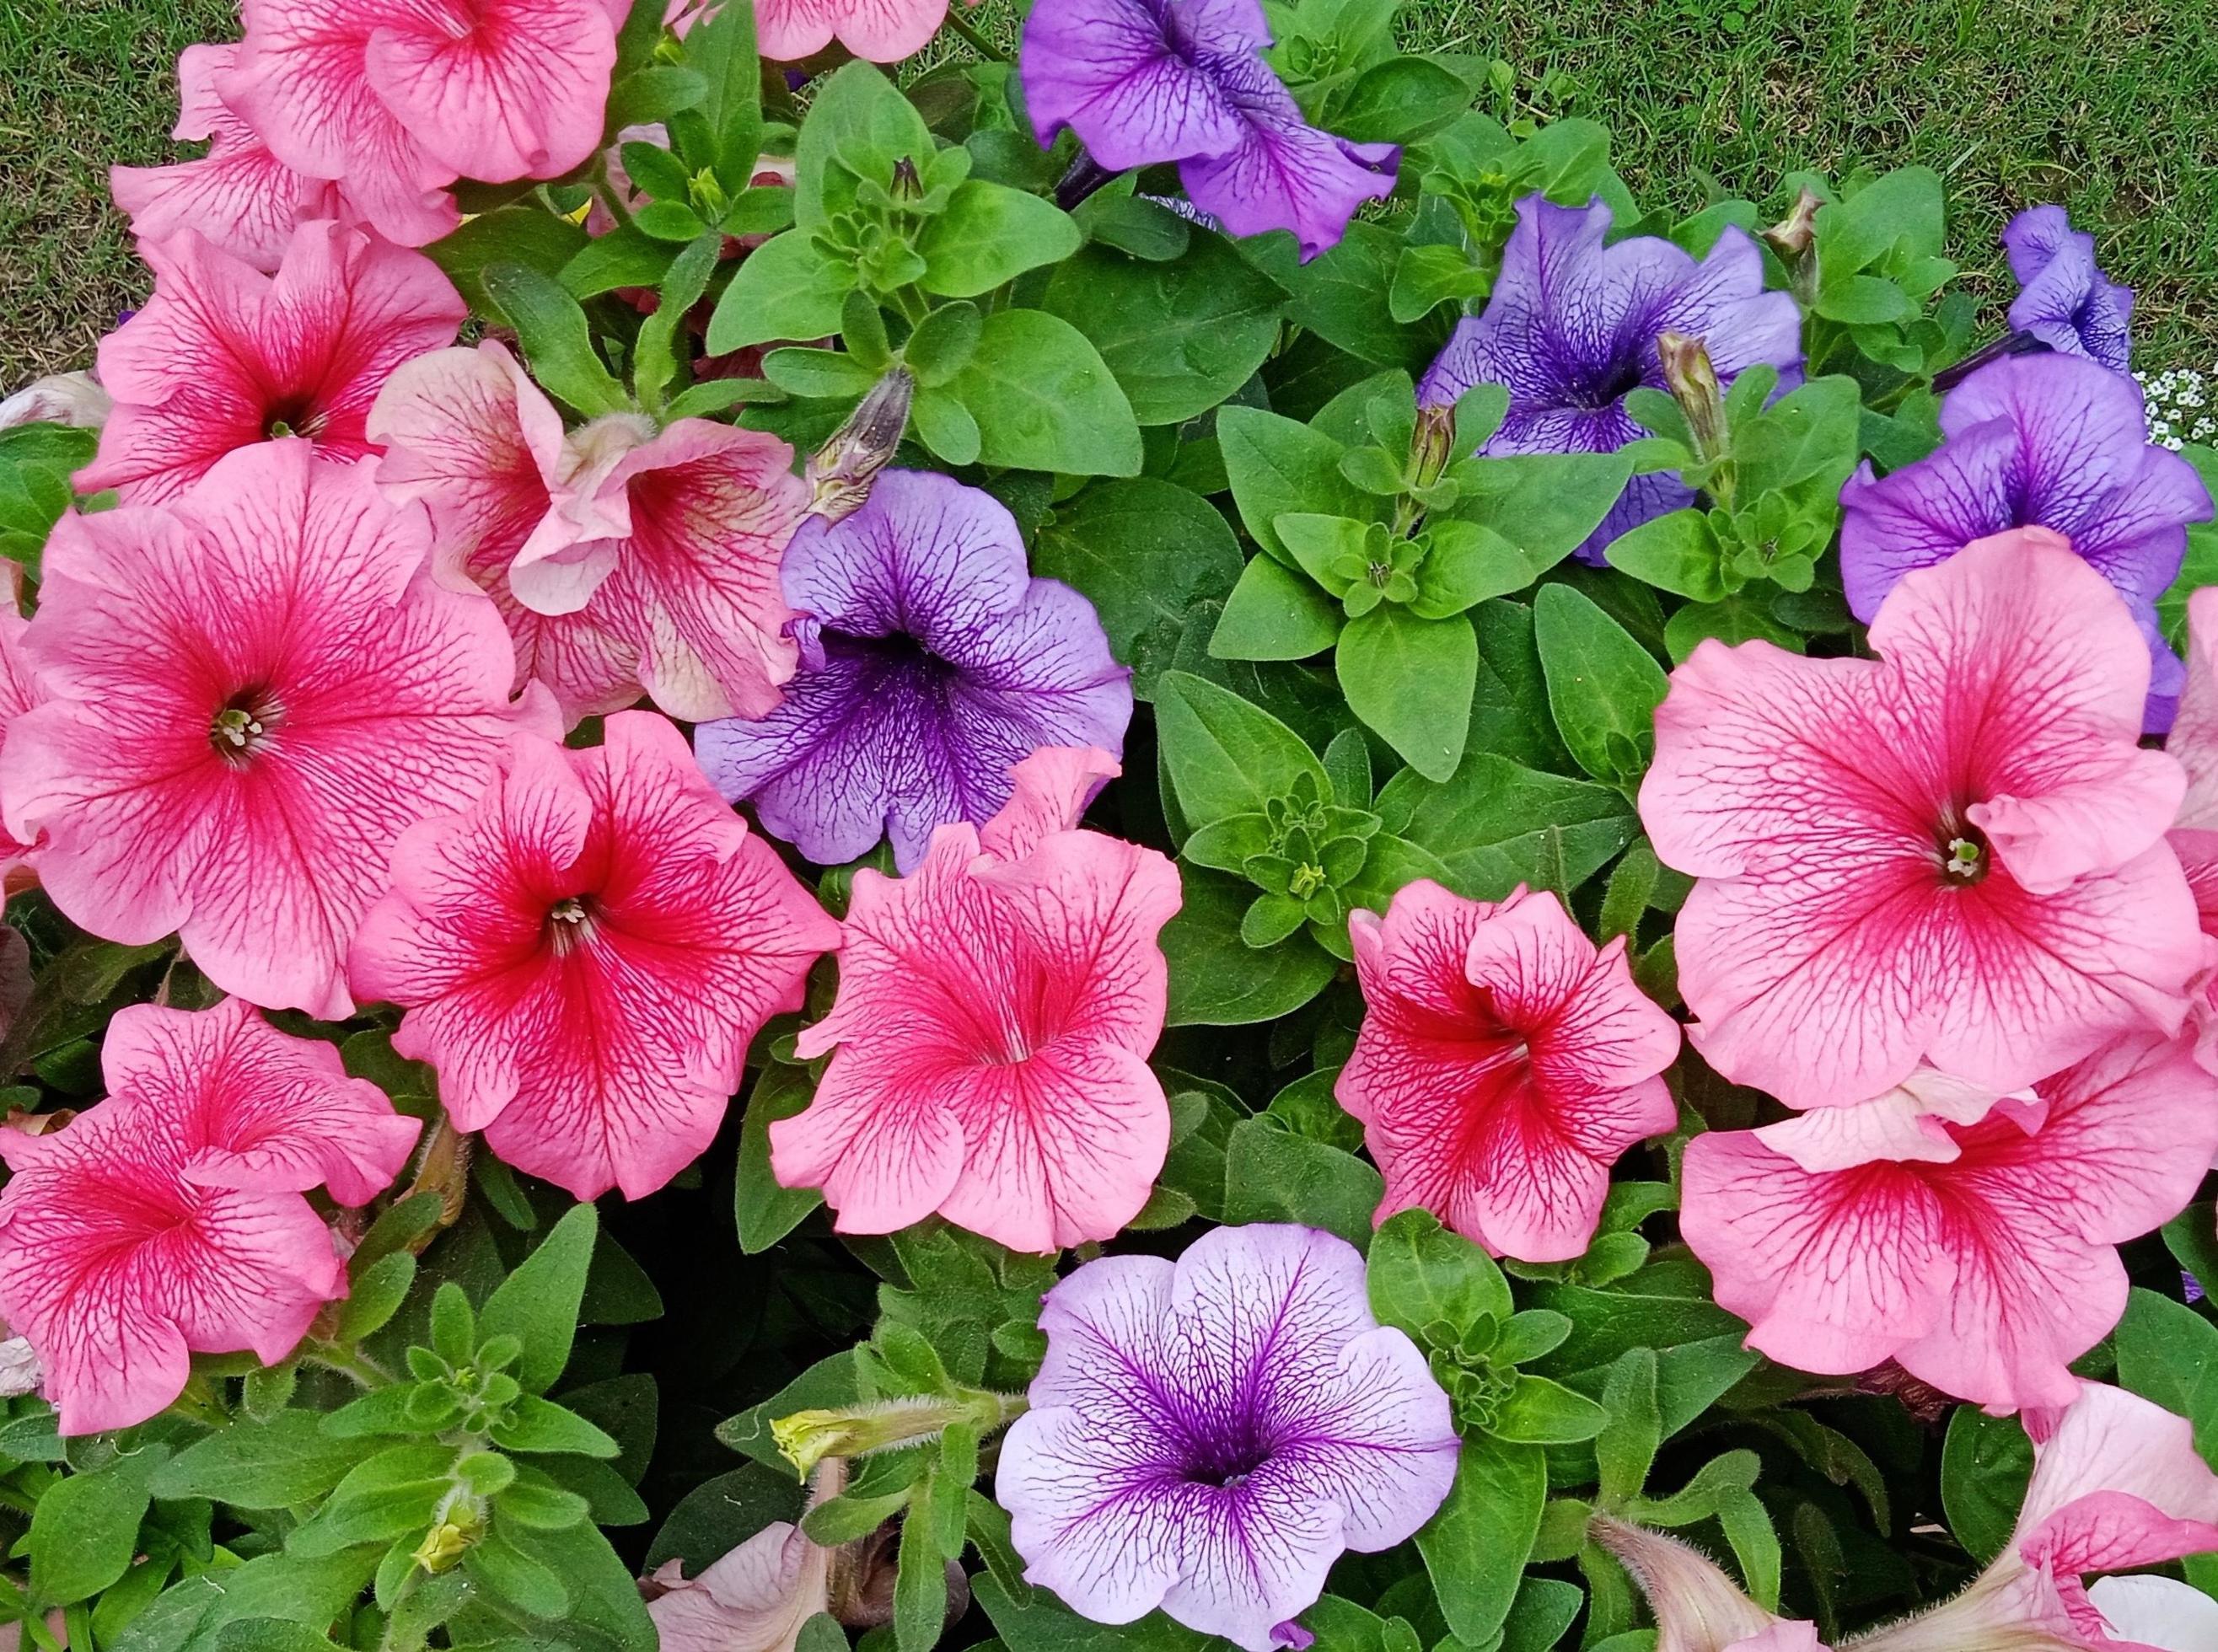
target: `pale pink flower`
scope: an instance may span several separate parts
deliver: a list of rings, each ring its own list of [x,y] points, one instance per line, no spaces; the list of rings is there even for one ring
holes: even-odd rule
[[[2189,783],[2175,824],[2179,829],[2218,832],[2218,585],[2193,591],[2187,603],[2189,634],[2184,683],[2176,718],[2165,747],[2184,765]]]
[[[42,376],[0,401],[0,431],[34,423],[48,423],[97,430],[105,424],[114,404],[94,374],[82,370]]]
[[[1601,1516],[1590,1524],[1590,1535],[1619,1559],[1640,1588],[1657,1623],[1657,1652],[1826,1652],[1810,1622],[1781,1620],[1754,1602],[1707,1555],[1664,1533]]]
[[[109,170],[111,193],[141,240],[164,241],[189,229],[260,271],[277,269],[298,224],[339,216],[338,187],[296,171],[279,160],[221,94],[217,83],[236,66],[237,45],[195,44],[184,49],[178,64],[181,114],[171,137],[183,141],[208,141],[209,147],[202,158],[159,167],[115,166]]]
[[[561,176],[589,158],[602,133],[623,0],[245,0],[238,67],[220,83],[224,96],[287,164],[310,176],[337,181],[348,203],[388,238],[405,245],[424,245],[454,228],[458,215],[445,187],[462,176],[492,182]]]
[[[1496,1253],[1537,1262],[1574,1259],[1588,1247],[1607,1192],[1609,1166],[1633,1142],[1671,1129],[1678,1115],[1661,1074],[1680,1050],[1678,1024],[1632,983],[1621,938],[1598,950],[1552,893],[1518,890],[1499,905],[1466,900],[1422,879],[1399,890],[1384,919],[1360,910],[1350,915],[1351,937],[1366,1010],[1355,1047],[1335,1087],[1341,1104],[1365,1125],[1366,1143],[1386,1179],[1379,1219],[1416,1205]]]
[[[910,56],[932,39],[946,15],[948,0],[759,0],[755,11],[759,52],[765,59],[789,63],[814,56],[836,40],[856,56],[877,63],[892,63]],[[695,21],[713,14],[714,6],[703,6]]]
[[[1016,796],[981,831],[963,823],[939,827],[921,865],[904,879],[858,871],[839,952],[839,994],[829,1016],[803,1031],[796,1048],[806,1060],[838,1048],[806,1112],[771,1125],[772,1168],[782,1185],[822,1188],[843,1233],[888,1233],[937,1213],[1014,1249],[1039,1252],[1113,1236],[1144,1203],[1168,1148],[1168,1104],[1145,1059],[1164,1023],[1167,969],[1156,936],[1180,904],[1177,870],[1160,852],[1074,827],[1090,787],[1118,770],[1105,753],[1050,747],[1015,765]]]
[[[186,230],[170,241],[141,243],[140,252],[157,275],[154,294],[143,309],[99,344],[100,380],[116,401],[94,461],[76,479],[81,492],[115,488],[126,504],[155,504],[171,498],[198,480],[227,452],[288,435],[308,439],[320,454],[345,461],[372,453],[364,421],[386,377],[411,357],[451,343],[467,311],[449,280],[426,257],[331,222],[297,228],[273,276]]]
[[[796,1525],[778,1520],[741,1543],[691,1579],[685,1578],[679,1561],[666,1562],[648,1580],[666,1591],[650,1601],[647,1609],[658,1631],[661,1652],[793,1652],[802,1628],[811,1616],[828,1610],[828,1567],[833,1552],[812,1542]]]
[[[2153,1652],[2210,1652],[2218,1647],[2218,1599],[2188,1584],[2166,1577],[2144,1574],[2103,1578],[2088,1588],[2088,1595],[2112,1640],[2151,1649]]]
[[[367,1203],[399,1172],[421,1125],[396,1113],[375,1085],[345,1076],[335,1045],[281,1034],[237,999],[198,1013],[138,1005],[116,1013],[102,1049],[109,1098],[60,1130],[35,1135],[0,1130],[0,1153],[14,1172],[0,1195],[0,1316],[33,1345],[65,1434],[123,1426],[159,1413],[183,1389],[189,1353],[251,1350],[267,1365],[291,1353],[323,1303],[345,1295],[346,1278],[331,1234],[301,1193],[320,1185],[342,1204]]]
[[[403,827],[474,799],[517,721],[554,731],[552,707],[508,702],[512,654],[495,610],[480,595],[443,590],[430,576],[431,526],[419,507],[393,507],[375,492],[368,466],[331,464],[298,440],[261,444],[221,459],[194,493],[172,504],[63,517],[46,549],[40,605],[24,640],[46,699],[11,725],[0,760],[0,794],[9,832],[28,844],[46,890],[71,920],[107,938],[142,944],[178,931],[192,958],[216,985],[255,1002],[337,1019],[352,1012],[342,966],[358,917],[384,888],[388,856]]]
[[[352,979],[361,994],[408,1005],[393,1046],[435,1067],[449,1115],[508,1162],[590,1200],[615,1185],[634,1198],[660,1188],[709,1145],[740,1080],[748,1043],[771,1014],[800,1008],[809,968],[839,941],[839,930],[772,851],[713,791],[673,726],[649,712],[621,712],[607,720],[604,747],[573,752],[540,737],[521,737],[484,796],[462,814],[427,820],[403,833],[393,856],[393,890],[366,915],[352,949]]]
[[[2197,1066],[2186,1045],[2151,1033],[2132,1033],[2035,1087],[2030,1099],[1996,1098],[1974,1123],[1935,1119],[1924,1140],[1857,1164],[1825,1133],[1836,1109],[1766,1130],[1705,1134],[1686,1148],[1681,1232],[1713,1274],[1716,1301],[1750,1322],[1750,1345],[1800,1370],[1847,1374],[1894,1358],[1922,1382],[1997,1410],[2068,1402],[2078,1390],[2067,1366],[2118,1322],[2128,1288],[2115,1246],[2155,1228],[2188,1204],[2218,1143],[2218,1081]]]
[[[2029,529],[1979,541],[1939,566],[1905,576],[1869,630],[1879,660],[1803,658],[1763,642],[1703,644],[1678,671],[1656,718],[1657,757],[1640,791],[1640,812],[1661,859],[1699,878],[1675,931],[1681,987],[1698,1020],[1689,1036],[1719,1072],[1800,1108],[1880,1093],[1925,1063],[1998,1092],[2017,1088],[2077,1060],[2124,1028],[2178,1025],[2204,950],[2177,857],[2163,842],[2185,784],[2177,760],[2136,746],[2149,672],[2148,648],[2124,602],[2060,537]]]

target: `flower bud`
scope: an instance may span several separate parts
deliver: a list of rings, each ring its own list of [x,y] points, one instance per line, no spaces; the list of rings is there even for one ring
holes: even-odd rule
[[[835,523],[858,510],[867,498],[876,475],[893,458],[907,424],[915,381],[906,368],[896,367],[888,371],[863,399],[852,414],[807,463],[805,474],[811,491],[811,512]]]
[[[1687,419],[1697,458],[1707,463],[1725,455],[1728,447],[1728,432],[1719,384],[1702,338],[1667,330],[1657,336],[1657,348],[1667,385]]]
[[[966,1423],[983,1434],[1014,1419],[1028,1407],[1024,1395],[1003,1395],[982,1390],[971,1390],[946,1397],[906,1397],[859,1404],[846,1408],[803,1410],[771,1421],[771,1437],[780,1451],[805,1479],[817,1464],[828,1459],[864,1457],[936,1437],[950,1426]]]
[[[1455,442],[1455,411],[1453,403],[1445,406],[1420,406],[1411,437],[1410,470],[1416,487],[1428,488],[1439,480],[1453,457]]]
[[[1763,238],[1776,252],[1789,272],[1792,288],[1797,299],[1806,306],[1814,301],[1818,280],[1818,255],[1815,242],[1815,216],[1825,202],[1806,185],[1785,220],[1761,232]]]
[[[908,203],[922,201],[926,192],[919,170],[912,158],[903,155],[895,164],[889,192],[895,201]]]
[[[1765,1632],[1781,1621],[1749,1598],[1721,1569],[1695,1549],[1657,1531],[1597,1514],[1589,1525],[1589,1536],[1616,1556],[1642,1590],[1658,1625],[1657,1652],[1723,1652]]]

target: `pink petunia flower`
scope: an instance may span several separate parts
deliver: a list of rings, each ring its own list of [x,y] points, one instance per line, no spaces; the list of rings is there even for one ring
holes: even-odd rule
[[[807,509],[808,486],[791,472],[792,450],[778,438],[701,419],[679,419],[660,432],[640,415],[610,414],[566,436],[553,405],[497,343],[429,355],[395,374],[369,422],[373,438],[390,445],[378,480],[395,498],[424,499],[439,521],[449,579],[496,590],[517,646],[519,669],[548,682],[573,719],[630,703],[643,688],[662,710],[685,721],[767,714],[799,661],[778,578],[780,554]]]
[[[308,223],[295,230],[274,277],[187,230],[172,240],[141,243],[140,251],[157,275],[149,303],[98,346],[99,377],[117,404],[102,432],[97,456],[76,479],[80,492],[115,488],[128,504],[170,500],[202,477],[226,453],[288,435],[307,438],[325,455],[350,461],[372,453],[364,421],[385,379],[406,360],[451,343],[467,311],[451,282],[428,258],[333,223]]]
[[[21,613],[15,590],[19,579],[0,579],[0,773],[4,773],[7,730],[43,697],[25,647],[29,622]],[[24,864],[29,846],[0,826],[0,888],[21,880],[16,875]]]
[[[420,1129],[369,1081],[346,1078],[335,1045],[281,1034],[236,998],[200,1013],[133,1005],[112,1018],[102,1052],[109,1098],[55,1133],[0,1132],[0,1153],[14,1172],[0,1196],[0,1317],[32,1343],[65,1435],[128,1426],[161,1412],[184,1388],[190,1353],[252,1351],[267,1365],[292,1352],[323,1303],[345,1295],[346,1278],[331,1234],[301,1194],[320,1184],[342,1204],[365,1204],[396,1176]]]
[[[775,1520],[691,1577],[685,1578],[679,1560],[667,1561],[646,1581],[664,1590],[647,1605],[663,1652],[794,1652],[802,1630],[811,1616],[829,1611],[828,1579],[833,1550],[813,1543],[799,1525]]]
[[[310,176],[338,182],[348,203],[387,238],[406,246],[428,244],[455,227],[458,213],[445,187],[462,176],[493,182],[561,176],[589,158],[602,133],[619,28],[629,8],[620,0],[244,0],[244,32],[236,67],[220,84],[224,96],[287,164]]]
[[[1501,904],[1471,901],[1422,879],[1399,890],[1384,919],[1361,910],[1351,914],[1351,938],[1367,1010],[1354,1049],[1335,1087],[1341,1104],[1366,1126],[1366,1143],[1386,1178],[1379,1219],[1416,1205],[1490,1250],[1533,1262],[1568,1259],[1584,1253],[1600,1215],[1612,1162],[1635,1141],[1671,1129],[1677,1111],[1661,1075],[1680,1049],[1678,1024],[1633,985],[1620,939],[1599,951],[1552,893],[1516,891]]]
[[[220,92],[217,83],[235,67],[239,49],[235,45],[198,44],[186,47],[178,62],[181,114],[171,136],[179,140],[209,142],[203,158],[158,167],[115,166],[109,170],[111,192],[140,240],[159,242],[190,230],[257,270],[276,270],[299,224],[339,216],[339,193],[336,184],[297,172],[277,158]]]
[[[1885,601],[1869,632],[1879,661],[1803,659],[1764,642],[1703,644],[1678,671],[1656,719],[1657,758],[1640,790],[1640,813],[1662,860],[1699,878],[1675,931],[1682,990],[1698,1018],[1689,1036],[1719,1072],[1800,1108],[1872,1096],[1905,1079],[1922,1061],[1993,1091],[2010,1091],[2068,1065],[2123,1028],[2178,1025],[2203,948],[2178,860],[2164,841],[2184,786],[2178,762],[2136,746],[2149,671],[2147,645],[2117,594],[2053,534],[2029,529],[1979,541],[1942,565],[1906,575]]]
[[[1804,1133],[1819,1115],[1758,1130],[1701,1135],[1687,1148],[1681,1232],[1714,1276],[1716,1301],[1750,1322],[1750,1344],[1795,1369],[1831,1373],[1858,1372],[1892,1358],[1926,1383],[1995,1409],[2067,1403],[2078,1390],[2067,1366],[2118,1322],[2128,1288],[2115,1246],[2155,1228],[2188,1204],[2218,1143],[2218,1080],[2201,1069],[2184,1043],[2146,1032],[2124,1035],[2069,1070],[2038,1083],[2029,1098],[1997,1098],[1971,1123],[1930,1119],[1928,1136],[1863,1159],[1837,1151],[1837,1136]]]
[[[220,987],[251,1001],[337,1019],[351,1012],[342,964],[358,918],[384,888],[388,857],[403,827],[474,800],[517,722],[554,732],[551,706],[507,700],[512,654],[494,609],[481,596],[441,589],[430,575],[431,525],[418,507],[394,508],[375,491],[368,465],[332,465],[295,440],[261,444],[223,458],[190,496],[173,504],[63,517],[46,550],[41,602],[25,642],[47,699],[11,725],[0,761],[0,796],[9,832],[28,844],[47,892],[73,921],[109,939],[146,944],[177,930],[197,965]]]
[[[982,830],[962,823],[938,828],[921,866],[904,879],[858,871],[841,944],[839,993],[831,1013],[801,1034],[798,1053],[809,1059],[838,1048],[808,1111],[771,1126],[773,1171],[783,1185],[821,1187],[844,1233],[889,1233],[933,1213],[1015,1249],[1038,1252],[1114,1235],[1143,1204],[1168,1148],[1168,1103],[1145,1059],[1164,1023],[1168,969],[1156,936],[1180,904],[1177,871],[1160,852],[1074,827],[1091,791],[1118,769],[1104,752],[1047,747],[1015,765],[1016,795]]]
[[[403,833],[393,856],[393,890],[366,915],[351,951],[356,990],[408,1006],[394,1048],[435,1066],[449,1115],[508,1162],[590,1200],[616,1185],[634,1198],[659,1189],[710,1143],[738,1083],[748,1043],[771,1014],[800,1008],[809,968],[839,941],[839,931],[765,843],[712,791],[677,729],[654,714],[626,711],[608,719],[604,747],[573,752],[538,737],[520,738],[486,795],[462,814],[427,820]]]
[[[2206,938],[2206,965],[2199,978],[2190,1018],[2196,1030],[2199,1060],[2218,1072],[2218,587],[2194,591],[2188,602],[2189,634],[2184,684],[2178,714],[2165,748],[2180,761],[2187,775],[2187,793],[2167,839],[2179,860],[2195,900],[2198,920]]]

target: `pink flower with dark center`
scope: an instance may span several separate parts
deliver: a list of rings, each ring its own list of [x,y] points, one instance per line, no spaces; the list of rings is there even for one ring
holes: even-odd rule
[[[369,1081],[346,1078],[334,1044],[281,1034],[236,998],[201,1013],[133,1005],[112,1018],[102,1052],[109,1098],[55,1133],[0,1132],[0,1153],[14,1172],[0,1195],[0,1315],[35,1349],[65,1435],[123,1426],[161,1412],[184,1388],[190,1353],[251,1350],[267,1365],[292,1352],[323,1303],[345,1295],[346,1276],[330,1234],[301,1193],[321,1185],[342,1204],[365,1204],[396,1176],[420,1129]]]
[[[12,579],[0,582],[0,773],[4,773],[7,732],[10,727],[43,697],[23,643],[30,623],[21,612],[15,588],[20,580]],[[0,886],[17,881],[15,875],[24,863],[29,847],[0,826]]]
[[[2067,1366],[2116,1325],[2126,1305],[2128,1282],[2114,1247],[2156,1228],[2186,1207],[2218,1147],[2218,1083],[2178,1040],[2144,1031],[2127,1035],[2023,1097],[1999,1098],[1967,1123],[1929,1117],[1926,1140],[1843,1154],[1831,1136],[1808,1137],[1805,1127],[1827,1113],[1756,1130],[1700,1135],[1686,1149],[1681,1232],[1714,1276],[1716,1301],[1750,1322],[1750,1345],[1800,1370],[1858,1372],[1893,1358],[1924,1383],[1995,1409],[2067,1403],[2078,1389]]]
[[[210,145],[203,158],[158,167],[115,166],[110,171],[111,193],[141,240],[159,242],[193,230],[219,249],[263,271],[276,270],[298,224],[337,218],[340,211],[338,186],[295,171],[276,158],[219,91],[218,82],[235,66],[239,48],[234,45],[198,44],[187,47],[179,59],[181,114],[172,138]]]
[[[492,182],[561,176],[587,160],[602,134],[617,33],[628,8],[621,0],[244,0],[244,32],[236,69],[220,84],[223,94],[284,162],[305,175],[338,182],[348,202],[387,238],[403,245],[425,245],[454,228],[458,214],[444,188],[462,176]]]
[[[368,466],[331,464],[295,439],[262,444],[222,459],[192,495],[172,504],[63,517],[46,549],[40,603],[25,640],[46,699],[9,727],[0,774],[7,830],[27,844],[48,894],[73,921],[106,938],[141,944],[176,931],[211,981],[250,1001],[337,1019],[352,1012],[342,965],[359,916],[385,888],[389,854],[403,827],[474,799],[517,723],[554,730],[551,706],[508,702],[513,655],[493,606],[480,595],[442,589],[430,575],[431,526],[419,507],[394,508],[375,492]]]
[[[982,830],[963,823],[939,827],[920,868],[897,881],[865,869],[857,873],[839,954],[839,993],[830,1015],[802,1032],[797,1048],[806,1060],[838,1048],[807,1111],[771,1125],[772,1168],[783,1185],[822,1187],[843,1233],[888,1233],[935,1213],[1017,1250],[1040,1252],[1115,1235],[1145,1202],[1168,1148],[1168,1103],[1145,1059],[1164,1024],[1168,970],[1156,936],[1180,904],[1177,870],[1160,852],[1074,827],[1089,795],[1118,769],[1102,752],[1047,747],[1016,765],[1016,795]]]
[[[408,1005],[394,1048],[435,1066],[450,1117],[510,1163],[590,1200],[616,1185],[634,1198],[659,1189],[710,1143],[740,1079],[748,1043],[771,1014],[800,1008],[809,968],[839,941],[839,931],[764,841],[716,796],[672,725],[649,712],[624,712],[608,719],[604,747],[574,752],[535,736],[518,739],[500,775],[470,809],[411,827],[393,853],[393,890],[366,916],[352,949],[353,981],[362,994]]]
[[[1763,642],[1703,644],[1678,670],[1656,718],[1657,758],[1640,790],[1640,813],[1661,859],[1699,878],[1675,931],[1682,991],[1698,1019],[1689,1033],[1713,1067],[1800,1107],[1862,1100],[1900,1082],[1923,1062],[1998,1092],[2013,1090],[2076,1061],[2125,1028],[2178,1025],[2203,947],[2178,859],[2164,842],[2185,783],[2176,759],[2138,747],[2149,650],[2124,602],[2055,535],[2029,529],[1980,541],[1938,566],[1905,575],[1869,630],[1878,660],[1804,659]]]
[[[1678,1024],[1632,983],[1620,939],[1599,950],[1551,893],[1519,890],[1501,904],[1471,901],[1422,879],[1397,892],[1385,919],[1360,910],[1351,916],[1351,937],[1367,1011],[1354,1049],[1335,1087],[1341,1104],[1365,1124],[1366,1143],[1387,1179],[1378,1217],[1419,1206],[1490,1250],[1533,1262],[1569,1259],[1587,1249],[1607,1191],[1610,1164],[1635,1141],[1671,1129],[1677,1110],[1660,1075],[1679,1052]]]
[[[467,311],[450,282],[428,258],[333,223],[308,223],[295,231],[273,276],[186,230],[172,240],[141,243],[140,252],[156,273],[155,292],[145,307],[99,345],[99,377],[117,404],[102,432],[97,456],[76,479],[82,492],[115,487],[127,504],[160,504],[195,483],[227,452],[288,436],[304,437],[325,456],[352,461],[374,452],[363,424],[386,377],[408,359],[451,343]]]

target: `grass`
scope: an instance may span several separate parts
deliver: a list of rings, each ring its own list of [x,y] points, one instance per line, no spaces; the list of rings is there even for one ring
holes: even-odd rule
[[[1948,180],[1956,257],[1973,292],[1994,294],[2001,270],[1994,238],[2011,211],[2039,201],[2060,201],[2100,236],[2109,271],[2141,292],[2137,332],[2144,365],[2208,368],[2218,356],[2218,0],[1415,0],[1403,27],[1410,43],[1502,59],[1511,71],[1501,114],[1588,114],[1613,128],[1619,165],[1642,196],[1694,207],[1709,188],[1770,201],[1783,172],[1925,163]],[[176,52],[185,43],[235,34],[234,0],[0,0],[0,386],[89,361],[94,342],[146,293],[146,279],[105,197],[105,166],[170,158]]]

